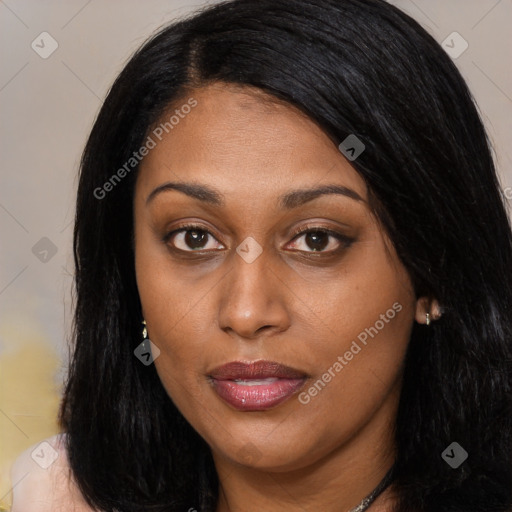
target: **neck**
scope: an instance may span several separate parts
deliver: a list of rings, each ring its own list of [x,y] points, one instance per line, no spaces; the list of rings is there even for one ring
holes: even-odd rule
[[[308,464],[303,461],[296,461],[293,467],[286,468],[256,467],[243,466],[214,452],[214,459],[219,481],[219,499],[216,512],[246,512],[250,510],[264,510],[268,512],[302,512],[306,511],[347,512],[355,507],[377,487],[393,464],[395,456],[392,424],[394,417],[389,416],[389,408],[383,407],[376,414],[353,438],[335,449],[316,458]],[[394,501],[392,483],[375,500],[369,508],[372,512],[389,512]]]

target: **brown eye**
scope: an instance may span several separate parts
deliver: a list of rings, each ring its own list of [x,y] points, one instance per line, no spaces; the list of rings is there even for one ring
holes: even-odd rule
[[[167,234],[164,239],[164,243],[170,244],[177,249],[186,252],[192,252],[202,250],[208,250],[215,249],[215,244],[211,245],[211,240],[215,240],[214,236],[208,231],[197,226],[192,225],[184,226]],[[225,248],[221,244],[221,248]]]
[[[323,251],[327,247],[329,243],[329,239],[330,235],[326,234],[325,232],[317,231],[313,231],[311,232],[305,233],[305,242],[308,247],[312,250],[317,251]]]
[[[294,237],[295,250],[305,252],[322,252],[326,253],[335,252],[340,249],[348,247],[353,241],[353,240],[339,233],[330,230],[317,228],[310,228],[298,232],[299,236]],[[297,241],[303,238],[303,242],[298,245]]]

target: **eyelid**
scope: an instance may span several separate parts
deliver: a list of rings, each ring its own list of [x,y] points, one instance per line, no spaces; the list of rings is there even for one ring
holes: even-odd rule
[[[340,247],[326,251],[308,251],[296,250],[293,252],[308,254],[312,254],[317,256],[323,254],[327,255],[336,253],[350,245],[354,240],[354,238],[343,234],[339,232],[326,227],[321,226],[316,223],[312,223],[295,229],[292,233],[292,241],[300,235],[312,232],[319,232],[324,233],[336,239],[342,245]],[[218,241],[216,236],[207,227],[191,222],[179,226],[164,235],[162,242],[167,244],[171,237],[177,233],[189,230],[194,230],[201,231],[205,233]],[[172,249],[186,253],[205,254],[216,250],[209,249],[185,250],[174,247]]]
[[[211,230],[202,225],[190,222],[178,226],[165,234],[161,241],[167,245],[172,236],[180,232],[192,230],[202,231],[213,238],[217,240],[217,237],[213,234]],[[212,252],[212,250],[202,250],[200,249],[188,251],[174,247],[173,248],[177,250],[185,253],[189,252],[191,253]]]
[[[292,241],[300,235],[315,232],[324,233],[336,239],[341,245],[340,247],[326,251],[306,251],[296,250],[296,252],[317,255],[326,254],[324,255],[334,254],[346,247],[350,246],[354,242],[354,238],[343,234],[330,228],[319,225],[314,223],[295,229],[292,234]]]
[[[335,237],[342,237],[348,239],[350,238],[330,228],[318,225],[319,224],[311,224],[303,226],[292,231],[292,236],[295,237],[300,234],[311,232],[322,232],[326,233]]]

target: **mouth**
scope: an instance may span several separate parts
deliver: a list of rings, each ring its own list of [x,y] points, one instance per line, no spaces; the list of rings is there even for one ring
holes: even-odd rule
[[[208,376],[214,390],[220,398],[238,410],[245,411],[261,411],[275,407],[287,400],[301,388],[308,377],[306,373],[285,365],[276,362],[263,360],[249,363],[235,361],[219,367],[210,372]]]

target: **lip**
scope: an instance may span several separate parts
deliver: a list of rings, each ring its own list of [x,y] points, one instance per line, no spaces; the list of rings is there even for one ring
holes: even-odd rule
[[[259,411],[273,408],[287,400],[301,388],[309,375],[294,368],[272,361],[261,360],[247,363],[239,361],[234,361],[216,368],[208,374],[214,390],[223,400],[238,410],[249,411]]]

